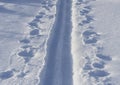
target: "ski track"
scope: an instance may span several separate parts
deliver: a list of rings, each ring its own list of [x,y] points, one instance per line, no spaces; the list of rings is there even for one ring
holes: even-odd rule
[[[43,70],[44,74],[41,79],[42,83],[41,81],[40,85],[72,85],[72,62],[70,42],[71,36],[70,38],[71,30],[71,20],[70,16],[71,12],[71,0],[67,1],[69,0],[59,0],[58,3],[57,7],[57,11],[56,20],[52,30],[51,35],[48,41],[48,45],[46,59],[46,63]]]

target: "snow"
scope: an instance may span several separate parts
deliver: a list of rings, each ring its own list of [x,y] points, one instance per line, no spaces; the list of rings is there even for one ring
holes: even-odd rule
[[[117,85],[120,83],[119,80],[120,80],[119,77],[120,76],[119,71],[119,62],[120,64],[119,57],[119,42],[120,44],[119,36],[120,18],[119,20],[120,15],[119,8],[120,1],[118,0],[89,0],[91,1],[83,0],[73,0],[72,13],[73,30],[72,31],[72,40],[71,45],[72,45],[73,65],[73,70],[74,76],[73,74],[74,85],[80,85],[78,84],[85,85]]]
[[[0,74],[1,72],[0,80],[0,84],[3,85],[35,85],[39,83],[40,81],[39,77],[40,75],[41,70],[44,65],[44,58],[46,54],[46,47],[45,49],[47,39],[49,35],[49,33],[54,22],[56,11],[56,5],[55,7],[56,1],[54,0],[35,0],[37,1],[31,0],[10,0],[12,1],[6,0],[1,0],[0,3],[0,37],[1,39],[0,44],[1,42],[0,49]],[[3,75],[7,75],[8,73],[8,77]],[[7,72],[12,72],[12,74]]]
[[[104,51],[102,51],[106,54],[110,55],[112,59],[112,61],[108,63],[105,67],[106,70],[111,73],[110,75],[112,79],[111,80],[114,85],[116,85],[120,84],[119,80],[120,80],[119,76],[120,76],[119,72],[120,68],[119,66],[120,62],[119,55],[120,55],[119,51],[120,47],[119,49],[120,42],[119,38],[120,36],[119,32],[120,24],[119,26],[120,22],[119,23],[120,19],[120,15],[119,8],[120,1],[118,0],[113,1],[111,0],[109,1],[99,0],[95,3],[95,14],[96,20],[93,25],[95,28],[95,30],[102,33],[101,37],[101,41],[103,42]],[[104,7],[103,5],[104,3]]]
[[[61,0],[0,0],[0,85],[60,85],[120,85],[120,77],[119,79],[120,73],[119,74],[120,66],[119,68],[120,61],[119,57],[120,53],[119,51],[120,41],[119,39],[120,35],[119,33],[120,29],[120,13],[119,8],[120,0]]]

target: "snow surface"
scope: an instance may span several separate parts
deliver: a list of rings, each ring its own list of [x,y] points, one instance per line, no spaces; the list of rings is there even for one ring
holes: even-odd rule
[[[56,1],[54,0],[0,0],[0,37],[1,39],[0,44],[1,42],[0,49],[0,85],[35,85],[39,83],[40,81],[39,77],[40,75],[41,70],[44,64],[44,57],[46,53],[46,42],[49,35],[49,32],[53,24],[55,19],[56,9]]]
[[[120,81],[119,75],[120,77],[119,69],[120,71],[119,63],[120,65],[119,52],[119,45],[120,43],[119,36],[120,18],[119,20],[120,15],[119,8],[120,1],[118,0],[73,0],[72,11],[73,30],[72,31],[72,40],[71,44],[72,46],[73,64],[73,79],[74,85],[118,85],[120,84],[119,79]]]
[[[120,42],[119,38],[120,36],[119,32],[120,30],[120,10],[119,12],[120,4],[120,0],[0,0],[0,85],[120,85],[120,74],[119,69],[120,71],[119,63],[120,65],[120,60],[119,56],[120,54],[119,50]]]

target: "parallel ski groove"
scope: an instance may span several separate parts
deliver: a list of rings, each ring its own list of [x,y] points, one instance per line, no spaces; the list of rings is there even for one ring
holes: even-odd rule
[[[43,71],[46,73],[44,75],[43,78],[41,78],[41,82],[43,82],[39,85],[73,85],[72,82],[72,62],[71,51],[70,42],[71,36],[70,38],[71,30],[71,16],[70,18],[71,10],[71,0],[59,0],[58,3],[57,8],[58,6],[58,11],[57,13],[56,20],[55,24],[51,33],[51,37],[49,38],[48,45],[46,60],[46,64]]]

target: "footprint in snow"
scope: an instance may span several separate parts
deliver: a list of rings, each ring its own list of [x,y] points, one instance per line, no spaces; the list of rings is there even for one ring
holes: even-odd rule
[[[91,30],[87,30],[85,31],[84,31],[82,35],[85,37],[87,37],[94,34],[95,36],[97,33]]]
[[[95,62],[92,64],[94,68],[96,68],[103,69],[105,65],[105,64],[106,63],[102,62],[98,61],[100,62]]]
[[[99,35],[95,32],[90,30],[87,30],[82,33],[83,38],[83,42],[86,44],[93,44],[97,43],[98,39],[99,39]]]
[[[92,77],[96,78],[96,79],[101,77],[105,77],[109,75],[109,73],[103,70],[93,70],[95,71],[90,71],[88,74]]]
[[[30,31],[30,35],[34,36],[35,35],[39,35],[39,29],[34,29]]]
[[[97,56],[98,58],[103,60],[106,61],[111,61],[112,59],[110,56],[102,54],[96,54],[96,58]]]
[[[34,27],[38,28],[37,22],[35,21],[29,23],[30,26],[34,26]]]
[[[80,15],[83,16],[87,15],[91,10],[91,8],[87,8],[86,6],[86,8],[80,11]]]
[[[25,62],[28,62],[34,55],[34,50],[32,49],[26,50],[28,49],[25,49],[21,51],[17,54],[20,56],[24,58]]]
[[[43,17],[43,15],[37,15],[35,19],[39,19]]]
[[[90,23],[94,20],[93,17],[94,16],[90,16],[86,15],[85,17],[87,18],[81,22],[80,25],[82,26]]]
[[[14,75],[12,70],[7,70],[9,71],[1,72],[0,75],[0,79],[4,80],[10,78]]]

